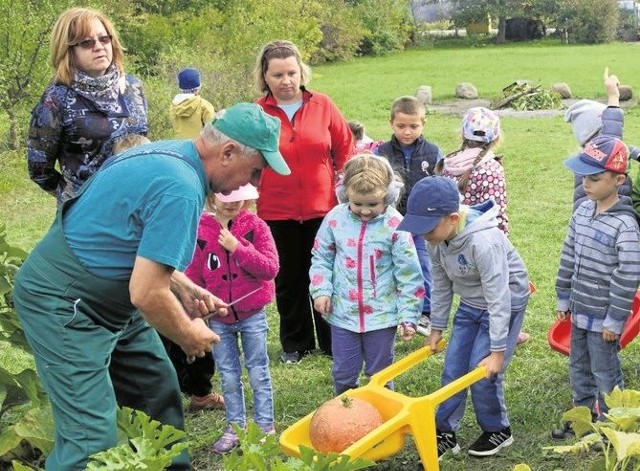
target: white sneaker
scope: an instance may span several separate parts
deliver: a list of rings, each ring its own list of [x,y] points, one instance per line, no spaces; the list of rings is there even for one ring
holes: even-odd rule
[[[416,331],[420,334],[426,337],[430,335],[431,331],[431,322],[428,316],[423,314],[420,319],[416,328]]]

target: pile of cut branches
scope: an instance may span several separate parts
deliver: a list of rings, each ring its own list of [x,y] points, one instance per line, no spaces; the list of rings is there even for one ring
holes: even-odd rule
[[[511,108],[518,111],[548,109],[560,109],[561,105],[561,97],[557,92],[543,88],[540,84],[534,85],[528,81],[518,80],[509,85],[502,90],[502,98],[492,105],[492,109],[498,109]]]

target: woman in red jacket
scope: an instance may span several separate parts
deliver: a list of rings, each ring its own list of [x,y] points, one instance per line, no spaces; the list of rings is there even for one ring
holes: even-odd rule
[[[353,149],[352,134],[347,122],[330,98],[320,93],[307,90],[305,86],[310,78],[310,69],[303,61],[297,47],[289,41],[277,40],[265,45],[258,56],[254,73],[258,88],[263,95],[257,102],[267,113],[281,120],[280,149],[291,170],[291,175],[282,177],[267,169],[263,173],[259,188],[260,198],[257,204],[257,215],[268,223],[274,237],[280,260],[280,270],[276,280],[276,302],[280,317],[280,339],[283,351],[280,359],[285,363],[298,363],[305,354],[315,349],[314,324],[319,348],[327,355],[331,355],[331,341],[329,327],[318,312],[312,309],[309,294],[309,272],[311,261],[311,250],[315,235],[325,215],[337,202],[334,190],[335,177],[351,154]]]

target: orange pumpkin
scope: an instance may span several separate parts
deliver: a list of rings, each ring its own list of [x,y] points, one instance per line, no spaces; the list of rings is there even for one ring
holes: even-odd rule
[[[370,403],[362,399],[343,395],[330,400],[321,405],[315,412],[310,423],[310,440],[313,448],[323,453],[333,452],[340,453],[365,435],[379,426],[384,422],[378,410]]]

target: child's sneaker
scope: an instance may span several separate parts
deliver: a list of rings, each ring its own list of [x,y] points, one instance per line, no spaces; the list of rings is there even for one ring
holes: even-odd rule
[[[459,453],[460,447],[457,441],[456,437],[455,432],[447,432],[436,430],[437,446],[439,459],[441,459],[444,454],[447,450],[451,450],[452,453],[455,454]]]
[[[420,334],[426,337],[430,336],[431,328],[431,322],[429,316],[425,314],[422,314],[417,326],[416,331]]]
[[[276,431],[273,425],[259,425],[260,430],[266,435],[275,435],[276,433]]]
[[[259,428],[265,436],[260,439],[260,442],[263,443],[265,442],[268,435],[276,435],[276,431],[273,425],[258,425]]]
[[[510,427],[508,427],[498,432],[483,432],[481,436],[469,447],[468,453],[473,456],[482,457],[491,456],[497,453],[501,449],[511,445],[514,441],[511,432]]]
[[[190,399],[190,410],[205,410],[224,409],[224,399],[221,395],[217,393],[212,391],[208,395],[204,396],[200,396],[192,395]]]
[[[218,454],[223,454],[227,453],[231,451],[240,445],[240,440],[236,433],[231,424],[228,424],[224,431],[223,435],[214,443],[213,447],[213,451]]]
[[[552,430],[551,435],[552,438],[558,440],[562,440],[575,437],[575,433],[571,425],[571,422],[565,422],[562,428]]]

